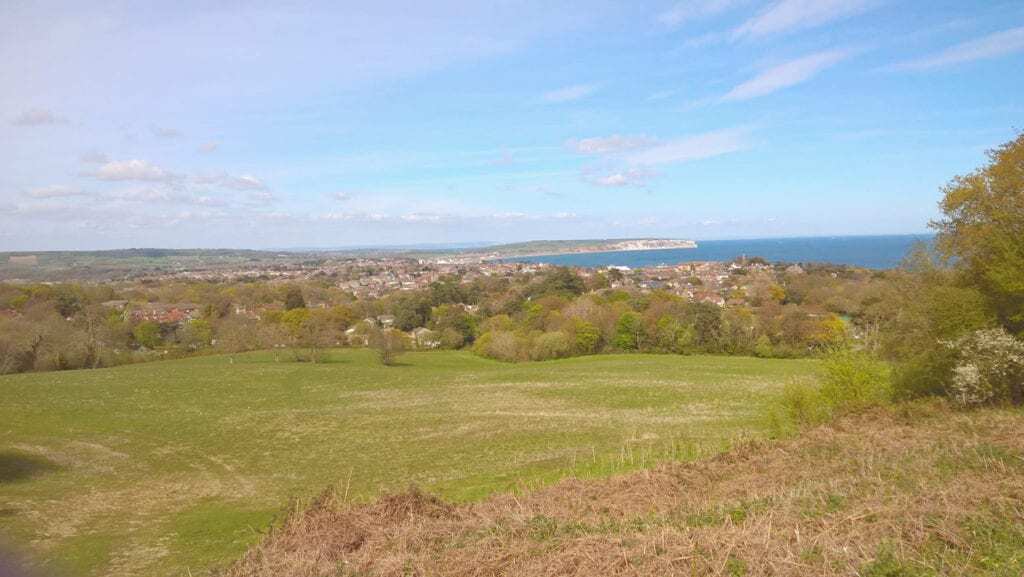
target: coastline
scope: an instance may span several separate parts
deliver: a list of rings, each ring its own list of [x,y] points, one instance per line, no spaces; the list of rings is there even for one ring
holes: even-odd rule
[[[622,253],[633,252],[659,251],[668,250],[689,250],[698,248],[698,244],[694,243],[692,245],[686,246],[672,246],[621,248],[602,249],[568,251],[562,252],[552,252],[521,254],[506,256],[497,256],[483,257],[481,261],[510,260],[520,258],[532,258],[562,256],[582,254]]]

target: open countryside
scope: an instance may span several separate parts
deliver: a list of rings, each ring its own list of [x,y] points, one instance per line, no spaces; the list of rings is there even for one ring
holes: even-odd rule
[[[1,376],[0,435],[0,509],[13,537],[27,544],[54,569],[66,569],[77,575],[198,575],[231,562],[287,512],[289,499],[311,499],[330,485],[359,502],[414,484],[458,501],[480,498],[497,491],[525,491],[568,476],[601,477],[676,459],[688,460],[725,450],[736,440],[778,434],[781,393],[786,383],[814,381],[816,361],[660,355],[600,356],[515,365],[482,359],[461,351],[406,354],[398,367],[383,367],[367,350],[335,351],[321,364],[275,362],[273,352],[147,363],[99,370]]]

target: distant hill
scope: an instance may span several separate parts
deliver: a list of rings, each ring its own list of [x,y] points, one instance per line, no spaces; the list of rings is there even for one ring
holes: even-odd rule
[[[691,240],[648,238],[636,238],[634,239],[592,239],[570,240],[543,240],[514,243],[493,246],[480,250],[489,258],[506,258],[511,257],[600,252],[696,248],[696,242]]]

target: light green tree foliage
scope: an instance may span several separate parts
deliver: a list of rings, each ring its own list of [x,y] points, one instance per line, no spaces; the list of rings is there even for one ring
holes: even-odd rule
[[[1009,331],[1019,334],[1024,331],[1024,133],[1015,139],[989,152],[989,164],[971,173],[954,178],[943,190],[944,197],[940,205],[945,217],[931,225],[938,231],[938,246],[946,256],[955,258],[958,266],[967,272],[966,278],[969,283],[977,286],[989,301],[1002,323]]]
[[[157,323],[150,321],[143,321],[133,328],[132,333],[135,340],[139,345],[151,349],[159,348],[163,343],[163,339],[160,327]]]

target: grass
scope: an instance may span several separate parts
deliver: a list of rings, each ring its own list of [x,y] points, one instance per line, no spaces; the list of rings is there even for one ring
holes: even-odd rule
[[[371,504],[355,504],[325,496],[307,509],[295,513],[227,572],[227,577],[325,577],[339,575],[470,577],[483,575],[578,576],[655,576],[672,575],[801,577],[807,575],[831,577],[1020,577],[1024,568],[1024,411],[1003,409],[956,412],[940,403],[923,403],[909,415],[905,406],[877,408],[845,416],[787,439],[749,442],[722,454],[686,463],[664,463],[655,468],[599,480],[566,480],[515,498],[498,495],[482,501],[455,505],[415,492],[386,496]]]
[[[735,439],[765,435],[773,424],[769,416],[787,382],[812,380],[816,365],[813,361],[694,356],[601,356],[512,365],[481,359],[461,351],[406,354],[398,367],[380,367],[368,351],[334,351],[326,364],[275,363],[271,353],[195,358],[97,370],[0,376],[0,535],[25,549],[47,569],[82,575],[201,575],[238,557],[280,519],[290,499],[309,499],[331,484],[348,500],[365,500],[415,484],[455,502],[478,500],[496,492],[523,492],[568,476],[593,477],[650,466],[666,459],[689,459],[727,449]]]

